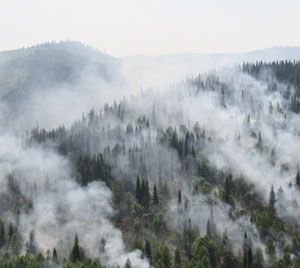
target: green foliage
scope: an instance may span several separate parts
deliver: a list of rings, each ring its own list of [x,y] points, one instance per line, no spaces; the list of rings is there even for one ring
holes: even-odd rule
[[[270,237],[267,239],[267,245],[266,252],[272,257],[274,256],[275,252],[275,247],[273,239]]]
[[[232,180],[232,176],[230,173],[229,176],[227,176],[225,180],[223,193],[222,196],[223,201],[233,206],[234,206],[233,192],[232,190],[233,184]]]
[[[207,237],[199,237],[194,243],[192,248],[193,256],[193,262],[197,265],[208,265],[207,267],[215,267],[216,263],[217,253],[217,246],[215,242]]]
[[[164,224],[163,215],[160,211],[159,213],[155,214],[154,219],[152,225],[153,223],[153,227],[155,231],[155,232],[159,233],[165,225]]]
[[[154,267],[159,267],[170,268],[172,263],[171,256],[170,252],[167,246],[163,245],[162,245],[160,246],[159,246],[156,252],[155,257],[155,263]]]

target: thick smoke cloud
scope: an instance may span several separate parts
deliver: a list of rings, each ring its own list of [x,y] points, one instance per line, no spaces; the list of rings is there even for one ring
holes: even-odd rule
[[[51,250],[56,247],[61,257],[68,256],[74,242],[75,233],[79,237],[81,246],[86,249],[89,256],[96,257],[101,256],[101,260],[112,267],[124,266],[128,258],[134,267],[149,267],[147,261],[142,259],[139,250],[127,253],[122,238],[122,233],[111,224],[110,219],[115,213],[110,204],[111,192],[103,183],[95,182],[83,187],[77,184],[68,161],[51,150],[38,147],[26,147],[20,139],[14,137],[11,133],[0,136],[1,149],[0,154],[1,164],[0,168],[1,174],[2,198],[11,190],[6,178],[13,173],[15,183],[18,187],[18,197],[24,200],[32,200],[32,209],[20,213],[19,219],[10,214],[10,210],[16,201],[15,199],[5,200],[1,199],[2,208],[1,213],[4,218],[13,220],[21,232],[25,241],[28,237],[30,230],[34,229],[38,248],[46,254],[47,248]],[[101,241],[105,241],[105,245],[101,252]]]
[[[183,215],[178,214],[177,200],[171,200],[166,220],[170,227],[181,229],[183,220],[191,218],[192,222],[199,227],[200,233],[205,233],[207,219],[211,217],[211,209],[213,208],[217,231],[221,234],[227,231],[234,245],[242,245],[243,234],[246,230],[255,245],[263,247],[256,228],[247,215],[235,218],[229,217],[231,207],[217,200],[211,206],[210,197],[205,195],[193,196],[190,183],[182,176],[180,162],[175,151],[157,144],[155,140],[158,129],[172,126],[179,130],[182,124],[191,130],[197,121],[211,141],[207,146],[206,153],[209,160],[217,169],[232,172],[234,177],[242,176],[255,185],[255,190],[263,194],[266,203],[271,184],[277,190],[282,189],[283,193],[277,195],[277,211],[279,216],[299,220],[298,205],[300,201],[296,190],[288,185],[294,178],[300,161],[298,151],[299,145],[300,121],[296,115],[288,111],[288,103],[282,95],[287,86],[277,83],[278,91],[270,91],[269,84],[273,82],[272,74],[266,72],[263,78],[269,78],[268,82],[259,81],[234,69],[226,69],[202,75],[207,83],[200,89],[191,84],[189,80],[164,88],[145,89],[138,92],[138,74],[133,84],[132,66],[123,66],[123,80],[118,83],[111,83],[96,76],[93,70],[86,68],[76,85],[62,85],[40,90],[36,88],[29,94],[27,103],[13,122],[6,122],[6,114],[10,109],[5,102],[1,102],[1,125],[9,126],[13,133],[2,133],[0,137],[0,171],[2,188],[8,190],[7,176],[12,173],[20,186],[21,196],[28,201],[32,195],[32,209],[21,214],[19,219],[9,211],[13,204],[2,204],[2,216],[15,222],[26,239],[31,229],[35,229],[37,244],[43,252],[56,246],[62,256],[68,256],[76,232],[79,236],[80,242],[90,256],[100,256],[101,260],[111,266],[123,266],[128,258],[134,267],[149,267],[147,260],[143,259],[138,251],[126,252],[121,232],[113,226],[109,219],[115,214],[110,205],[111,192],[103,183],[95,182],[83,188],[78,185],[69,162],[50,148],[33,147],[26,144],[24,137],[14,137],[32,127],[38,120],[39,125],[48,129],[63,124],[70,126],[74,120],[80,119],[81,115],[93,107],[98,111],[106,102],[111,103],[115,100],[121,100],[126,97],[125,101],[130,113],[123,123],[123,127],[139,116],[145,115],[151,122],[150,131],[142,133],[142,137],[128,138],[126,145],[134,144],[142,149],[151,188],[157,182],[160,172],[169,184],[171,192],[175,197],[179,187],[189,202],[189,210]],[[137,173],[123,157],[114,165],[113,174],[116,179],[129,179],[133,184]],[[98,148],[94,147],[92,153],[101,152],[106,145],[113,145],[117,142],[111,138],[103,141]],[[168,78],[168,83],[164,81],[158,83],[165,85],[181,79],[168,74],[168,70],[159,74]],[[258,135],[262,137],[262,150],[257,149]],[[151,141],[151,150],[145,150],[148,137]],[[112,127],[118,122],[112,117],[108,122]],[[220,81],[213,90],[211,79]],[[155,77],[147,76],[147,82],[156,81]]]

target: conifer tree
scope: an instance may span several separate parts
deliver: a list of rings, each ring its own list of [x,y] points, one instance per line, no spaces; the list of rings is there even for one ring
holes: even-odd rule
[[[58,257],[57,252],[55,247],[53,248],[52,261],[55,263],[59,262],[58,261]]]
[[[132,268],[131,262],[129,258],[128,258],[125,265],[125,268]]]
[[[145,242],[145,246],[144,250],[145,254],[148,259],[151,265],[152,261],[152,252],[150,243],[146,238]]]
[[[273,185],[272,185],[269,198],[269,208],[273,211],[271,212],[275,212],[275,204],[276,200],[275,197],[275,193]]]
[[[184,144],[185,148],[184,151],[185,149],[185,156],[188,155],[189,151],[189,139],[190,135],[189,137],[189,132],[186,133],[185,142],[185,146]]]
[[[8,236],[9,241],[10,240],[14,233],[14,228],[12,223],[11,221],[9,225]]]
[[[181,205],[182,203],[181,190],[179,190],[178,193],[178,205]]]
[[[145,180],[145,185],[144,200],[144,206],[147,212],[148,208],[149,209],[150,202],[151,196],[150,198],[149,185],[148,180]]]
[[[180,268],[181,266],[181,258],[180,251],[178,247],[176,247],[174,259],[174,263],[176,268]]]
[[[206,235],[209,239],[211,236],[211,231],[210,222],[208,218],[207,222]]]
[[[253,263],[253,259],[252,250],[250,246],[248,250],[247,263],[247,267],[250,268],[252,267]]]
[[[159,203],[159,197],[158,196],[156,184],[154,184],[153,191],[153,203],[154,205],[158,205]]]
[[[170,268],[171,266],[171,259],[170,252],[167,246],[163,246],[162,249],[162,261],[164,265],[165,268]]]
[[[299,169],[298,169],[295,181],[296,181],[296,186],[299,187],[300,187],[300,174]]]
[[[263,148],[263,143],[261,135],[261,132],[259,132],[258,140],[256,145],[259,150],[262,150]]]
[[[232,180],[232,176],[231,173],[228,177],[227,176],[225,180],[224,191],[224,201],[229,204],[231,203],[231,193],[232,195],[231,188]]]
[[[79,261],[79,262],[84,260],[85,254],[83,250],[79,245],[79,240],[77,234],[75,236],[74,245],[70,254],[70,260],[75,263],[75,262]]]
[[[4,224],[0,219],[0,249],[2,249],[5,245],[6,241],[6,237],[5,232]]]
[[[141,202],[141,186],[139,176],[137,175],[136,185],[135,190],[135,194],[136,198],[140,204]]]
[[[35,254],[37,251],[37,247],[35,239],[35,234],[34,230],[31,230],[29,234],[29,239],[26,244],[26,249],[27,253],[31,254]]]
[[[140,195],[141,193],[141,199],[140,197],[141,201],[141,205],[145,206],[145,202],[146,196],[145,197],[146,189],[146,183],[144,179],[143,178],[141,185],[141,191]]]

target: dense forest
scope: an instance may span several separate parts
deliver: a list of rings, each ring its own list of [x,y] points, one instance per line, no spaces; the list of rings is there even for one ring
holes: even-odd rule
[[[80,88],[97,82],[96,78],[83,84],[78,77],[92,61],[93,76],[102,74],[106,87],[114,77],[113,72],[118,67],[114,59],[101,55],[111,66],[92,59],[98,54],[75,43],[71,48],[75,55],[65,54],[65,43],[54,44],[53,51],[47,51],[53,44],[48,44],[22,51],[23,55],[4,62],[0,79],[6,86],[0,104],[0,267],[103,267],[205,268],[222,267],[227,268],[300,267],[300,172],[299,168],[300,124],[300,62],[290,61],[245,63],[239,66],[188,77],[164,90],[142,89],[137,93],[120,97],[112,101],[108,100],[104,105],[92,106],[102,96],[88,91],[94,102],[84,99],[74,88],[79,82]],[[55,102],[80,104],[76,108],[82,115],[59,126],[52,127],[53,118],[66,118],[68,106],[57,113],[50,102],[33,109],[31,120],[38,114],[48,115],[29,129],[24,129],[32,99],[42,100],[50,86]],[[26,79],[11,80],[11,70],[21,73]],[[36,76],[37,69],[43,74],[50,69],[50,75],[42,87],[43,76]],[[57,54],[66,57],[57,65],[55,58]],[[13,106],[15,110],[6,116],[1,115]],[[109,93],[114,96],[113,89],[120,84],[116,83]],[[26,101],[14,101],[25,96]],[[59,86],[63,91],[52,89]]]

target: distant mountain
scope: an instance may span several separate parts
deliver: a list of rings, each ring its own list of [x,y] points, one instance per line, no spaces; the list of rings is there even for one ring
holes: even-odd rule
[[[22,99],[28,95],[29,91],[36,90],[45,90],[54,87],[66,85],[70,86],[76,85],[88,76],[96,77],[108,82],[114,82],[120,78],[119,81],[126,82],[126,86],[135,90],[141,87],[162,87],[171,83],[175,83],[189,75],[195,75],[209,70],[215,68],[237,64],[244,62],[283,60],[300,60],[300,47],[277,47],[236,54],[205,54],[189,53],[173,54],[158,56],[132,56],[117,58],[111,56],[103,53],[93,48],[78,42],[67,41],[57,43],[53,42],[16,50],[0,52],[0,96],[8,100],[14,101]]]
[[[257,50],[244,53],[229,53],[209,54],[187,53],[172,54],[159,56],[146,56],[142,55],[132,56],[122,58],[123,63],[122,67],[131,78],[131,80],[136,79],[136,85],[148,85],[157,86],[166,85],[173,81],[182,79],[189,75],[196,75],[202,72],[206,72],[212,69],[239,64],[245,62],[266,61],[266,62],[282,60],[300,60],[300,47],[274,47],[265,49]]]
[[[71,85],[77,83],[85,73],[91,73],[105,80],[110,80],[112,74],[117,66],[117,60],[113,57],[100,52],[90,47],[77,42],[62,42],[58,43],[47,43],[33,47],[3,52],[0,53],[0,95],[8,99],[14,100],[28,94],[28,90],[40,90],[54,86],[66,84]]]

